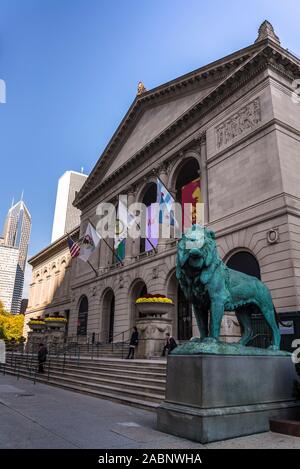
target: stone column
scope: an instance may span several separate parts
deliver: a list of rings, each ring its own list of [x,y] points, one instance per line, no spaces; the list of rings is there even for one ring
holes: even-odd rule
[[[100,243],[99,250],[98,267],[101,271],[106,267],[105,258],[106,250],[106,246],[105,241],[101,240]]]

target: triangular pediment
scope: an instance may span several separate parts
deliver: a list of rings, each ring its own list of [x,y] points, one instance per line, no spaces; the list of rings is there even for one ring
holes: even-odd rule
[[[187,95],[176,98],[162,104],[152,106],[143,112],[130,134],[119,151],[114,157],[105,175],[106,178],[112,174],[125,163],[135,154],[167,128],[173,122],[196,102],[208,94],[213,87],[213,85],[204,89],[197,90]]]

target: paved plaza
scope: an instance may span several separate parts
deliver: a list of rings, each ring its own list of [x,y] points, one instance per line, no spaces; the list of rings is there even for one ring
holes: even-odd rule
[[[66,448],[70,449],[74,448],[121,449],[130,448],[141,449],[150,448],[169,449],[180,448],[184,449],[235,448],[284,448],[300,449],[300,438],[286,436],[269,432],[230,440],[203,445],[162,433],[156,430],[156,417],[155,413],[84,395],[42,384],[34,384],[30,381],[10,376],[0,375],[0,448]]]

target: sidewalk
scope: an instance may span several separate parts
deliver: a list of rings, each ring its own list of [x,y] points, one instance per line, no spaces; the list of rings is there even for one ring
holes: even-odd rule
[[[155,448],[166,449],[181,448],[185,449],[202,448],[287,448],[300,449],[300,438],[286,436],[270,432],[246,437],[203,445],[162,433],[156,430],[156,414],[154,413],[104,400],[41,384],[34,385],[31,381],[0,375],[0,449],[7,448],[95,448],[99,449],[128,448]]]

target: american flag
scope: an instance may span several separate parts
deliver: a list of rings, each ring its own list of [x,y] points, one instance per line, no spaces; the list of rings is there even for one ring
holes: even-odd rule
[[[80,253],[80,247],[79,243],[75,242],[70,238],[68,238],[68,244],[71,256],[73,258],[77,257]]]

